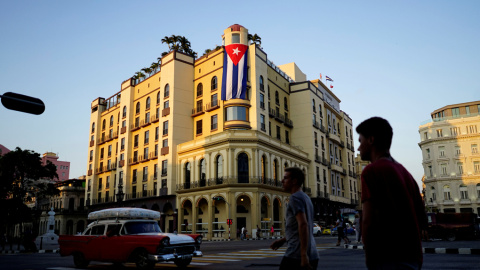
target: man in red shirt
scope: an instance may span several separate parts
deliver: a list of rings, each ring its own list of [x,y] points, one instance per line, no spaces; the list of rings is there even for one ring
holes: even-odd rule
[[[368,269],[421,269],[423,261],[421,241],[421,231],[426,223],[426,217],[418,185],[409,172],[399,163],[392,158],[389,151],[393,135],[392,129],[387,120],[377,117],[373,117],[362,122],[356,129],[359,134],[360,145],[358,149],[363,160],[372,162],[362,171],[362,196],[363,214],[361,227],[367,266]],[[387,239],[390,234],[393,238]]]

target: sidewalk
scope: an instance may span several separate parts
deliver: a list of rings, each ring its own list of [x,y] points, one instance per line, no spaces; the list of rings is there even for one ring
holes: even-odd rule
[[[480,255],[480,239],[472,240],[449,241],[437,239],[432,240],[427,242],[422,240],[423,253],[432,254],[467,254]],[[362,244],[349,244],[343,246],[347,249],[364,249]]]

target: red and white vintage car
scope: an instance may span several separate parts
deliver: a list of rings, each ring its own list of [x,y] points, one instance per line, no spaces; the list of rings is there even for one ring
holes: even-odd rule
[[[117,264],[131,262],[136,263],[137,268],[144,269],[152,269],[157,262],[173,261],[177,266],[182,267],[189,265],[193,257],[201,257],[200,245],[202,241],[202,235],[185,235],[166,233],[162,233],[157,221],[161,218],[159,212],[145,209],[133,208],[112,208],[89,213],[88,220],[96,220],[89,224],[82,235],[63,235],[59,236],[60,252],[61,256],[73,255],[74,265],[79,268],[86,268],[91,261],[111,262]]]

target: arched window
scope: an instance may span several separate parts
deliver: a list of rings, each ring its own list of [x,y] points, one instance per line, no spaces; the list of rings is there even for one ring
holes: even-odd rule
[[[95,131],[95,122],[93,122],[92,125],[91,129],[91,133],[94,133]]]
[[[214,76],[211,81],[211,90],[213,90],[217,89],[217,78],[218,77]]]
[[[189,189],[190,188],[191,178],[191,166],[189,162],[188,161],[185,165],[185,180],[184,187],[185,189]]]
[[[159,105],[160,103],[160,90],[157,94],[156,101],[156,105]]]
[[[136,112],[135,110],[136,114],[138,114],[140,113],[140,102],[137,102],[136,105]]]
[[[203,95],[203,87],[202,83],[199,83],[197,86],[197,91],[196,96],[199,97]]]
[[[276,159],[273,162],[273,178],[276,182],[278,179],[278,163]]]
[[[263,91],[264,91],[264,81],[263,76],[260,76],[259,80],[260,84],[260,90]]]
[[[267,157],[263,156],[261,158],[261,173],[262,183],[264,183],[266,179],[266,158]]]
[[[431,189],[431,193],[432,197],[431,198],[432,200],[436,200],[436,196],[435,187],[432,186]]]
[[[122,118],[126,118],[127,114],[127,109],[125,105],[123,108]]]
[[[218,155],[215,164],[215,178],[217,179],[217,183],[219,180],[223,180],[223,157],[220,155]]]
[[[240,153],[238,156],[238,183],[248,183],[249,171],[248,161],[248,157],[246,153]]]
[[[105,118],[102,122],[102,130],[105,130],[106,126],[106,122]]]
[[[164,98],[169,97],[169,84],[167,84],[165,85],[164,94]]]
[[[150,101],[151,101],[149,96],[148,98],[147,96],[146,103],[146,110],[150,109]]]
[[[201,159],[199,163],[199,172],[200,186],[205,186],[206,184],[206,168],[205,159]]]
[[[323,117],[322,110],[322,106],[323,105],[319,104],[319,111],[320,117]]]
[[[110,118],[110,127],[112,127],[114,123],[114,118],[113,114]]]

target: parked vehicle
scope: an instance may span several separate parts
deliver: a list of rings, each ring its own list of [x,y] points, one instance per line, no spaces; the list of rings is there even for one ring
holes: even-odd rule
[[[321,226],[316,223],[314,223],[313,226],[313,234],[316,236],[321,236],[322,232],[322,230]]]
[[[77,268],[87,267],[90,261],[96,261],[111,262],[119,264],[133,261],[139,269],[152,269],[157,262],[172,261],[179,267],[185,267],[190,264],[192,257],[201,257],[200,245],[202,241],[202,235],[180,235],[162,232],[157,222],[160,217],[159,212],[145,209],[131,208],[112,208],[89,213],[88,220],[96,220],[89,224],[82,235],[63,235],[59,236],[60,252],[61,257],[72,255],[74,263]]]
[[[322,231],[322,234],[325,235],[329,235],[333,234],[331,232],[333,226],[329,225],[331,226],[325,226]]]
[[[427,213],[428,225],[428,233],[430,238],[439,238],[448,240],[453,241],[459,238],[468,239],[474,239],[479,237],[479,221],[475,213]]]

